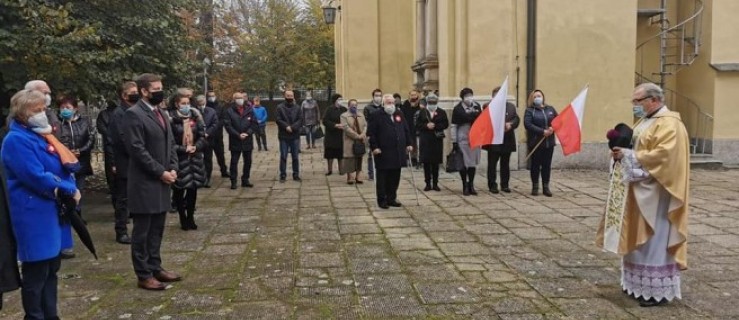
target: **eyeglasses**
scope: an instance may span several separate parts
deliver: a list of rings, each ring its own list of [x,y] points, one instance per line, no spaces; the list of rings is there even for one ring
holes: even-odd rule
[[[638,99],[634,99],[632,100],[632,104],[636,104],[650,98],[653,98],[653,96],[645,96],[645,97]]]

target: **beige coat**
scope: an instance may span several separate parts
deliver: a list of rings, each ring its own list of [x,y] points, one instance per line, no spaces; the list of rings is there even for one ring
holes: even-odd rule
[[[346,112],[341,115],[341,123],[344,127],[343,144],[343,154],[344,158],[352,158],[356,157],[353,152],[353,142],[360,140],[360,133],[365,143],[367,142],[366,135],[367,123],[363,114],[358,112],[356,115],[356,123],[354,116],[350,112]],[[359,132],[357,132],[357,128],[359,128]]]

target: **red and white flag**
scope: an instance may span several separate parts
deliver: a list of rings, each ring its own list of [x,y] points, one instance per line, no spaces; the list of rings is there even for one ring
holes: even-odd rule
[[[472,126],[469,133],[469,139],[470,147],[474,148],[485,145],[496,145],[503,144],[505,129],[506,106],[508,85],[508,77],[506,77],[499,91],[491,101],[488,106],[475,121]]]
[[[566,156],[570,154],[579,152],[581,149],[581,132],[586,98],[589,88],[586,86],[568,106],[554,119],[552,121],[551,125],[562,147],[563,153]]]

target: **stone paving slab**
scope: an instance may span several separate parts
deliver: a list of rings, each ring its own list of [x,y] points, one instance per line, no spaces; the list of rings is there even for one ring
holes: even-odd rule
[[[512,174],[513,193],[493,195],[485,191],[485,176],[477,177],[478,197],[463,197],[457,175],[441,173],[441,192],[420,192],[417,205],[409,171],[404,169],[398,197],[405,207],[383,210],[376,207],[373,182],[348,187],[342,175],[325,176],[321,149],[303,150],[301,156],[302,182],[277,182],[277,151],[255,152],[252,179],[256,188],[229,190],[230,183],[215,175],[212,189],[201,189],[196,219],[200,228],[196,231],[180,231],[175,215],[168,215],[163,247],[164,267],[181,273],[185,279],[162,292],[148,292],[136,288],[128,247],[114,243],[112,209],[106,194],[93,190],[85,193],[85,216],[101,257],[96,261],[78,244],[75,259],[63,261],[59,276],[59,309],[64,319],[598,319],[739,319],[739,212],[739,170],[691,172],[689,269],[682,274],[683,299],[659,308],[643,309],[619,290],[619,257],[599,250],[593,243],[606,195],[606,173],[599,171],[554,171],[553,179],[554,198],[528,196],[528,171],[517,171]],[[22,313],[19,292],[6,293],[0,319],[21,319]],[[413,171],[417,182],[422,179],[422,171]],[[274,127],[269,128],[270,138],[276,136]]]

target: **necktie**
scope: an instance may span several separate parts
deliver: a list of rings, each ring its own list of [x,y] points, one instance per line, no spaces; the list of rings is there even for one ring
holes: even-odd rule
[[[154,111],[156,114],[160,124],[164,129],[165,125],[164,119],[159,109],[157,107]]]

